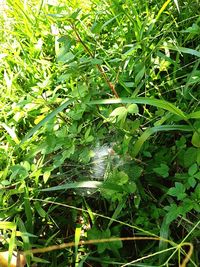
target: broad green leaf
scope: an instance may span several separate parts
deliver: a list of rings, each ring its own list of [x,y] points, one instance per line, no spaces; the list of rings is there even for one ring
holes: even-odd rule
[[[188,171],[188,173],[191,177],[192,176],[198,171],[198,167],[196,163],[191,166],[190,167]]]
[[[197,150],[198,152],[197,148],[191,147],[189,147],[185,152],[183,156],[183,159],[184,167],[188,168],[189,167],[197,161]]]
[[[137,104],[130,104],[127,108],[128,113],[132,114],[136,114],[140,112],[139,111]]]
[[[117,122],[120,122],[120,126],[123,127],[123,125],[126,119],[127,113],[128,112],[126,108],[124,107],[119,107],[115,109],[114,109],[112,113],[111,113],[109,117],[117,118]]]
[[[193,189],[195,187],[196,183],[196,181],[194,177],[192,176],[191,175],[188,179],[188,183]]]
[[[95,21],[92,26],[91,28],[91,32],[95,34],[99,34],[101,31],[102,23],[101,22]]]
[[[194,174],[194,177],[198,179],[199,181],[200,179],[200,172],[198,172]]]
[[[164,178],[168,177],[169,175],[169,167],[165,164],[160,164],[160,167],[154,168],[153,167],[154,172],[163,177]]]
[[[199,34],[200,30],[200,27],[195,23],[193,23],[191,27],[189,27],[185,30],[181,31],[183,32],[187,32],[193,34]]]
[[[109,229],[107,229],[103,231],[98,230],[96,227],[93,227],[92,229],[88,231],[88,239],[92,240],[93,238],[94,240],[98,239],[100,240],[105,238],[109,238],[111,237],[111,233]],[[107,243],[100,243],[98,244],[97,245],[97,249],[100,254],[104,252],[109,246]]]
[[[103,60],[102,59],[94,58],[90,60],[91,64],[97,65],[101,65],[103,62]]]
[[[200,129],[198,129],[198,132],[195,131],[192,137],[192,142],[193,146],[200,148],[200,135],[199,131]]]
[[[127,109],[124,107],[117,107],[119,108],[114,109],[109,116],[112,117],[118,117],[118,120],[120,120],[124,118],[125,116],[126,118],[127,113]]]
[[[175,187],[170,188],[167,193],[168,194],[177,198],[177,200],[182,200],[188,195],[185,192],[186,189],[185,188],[183,184],[178,182],[175,182]]]
[[[67,54],[64,47],[63,50],[62,48],[60,52],[59,50],[59,53],[57,57],[57,61],[60,62],[67,63],[73,60],[75,56],[74,56],[72,52],[67,52]]]
[[[197,151],[197,157],[196,160],[199,167],[200,165],[200,148],[198,148]]]

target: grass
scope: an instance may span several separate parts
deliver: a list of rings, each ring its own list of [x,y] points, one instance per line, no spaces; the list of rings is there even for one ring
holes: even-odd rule
[[[200,161],[199,59],[199,26],[198,1],[180,3],[176,1],[155,1],[151,2],[126,0],[122,1],[111,0],[77,1],[26,1],[18,0],[13,2],[8,0],[4,12],[0,12],[1,63],[0,140],[0,225],[2,249],[0,263],[9,266],[13,251],[23,252],[28,266],[59,266],[195,266],[199,266],[199,249],[200,173],[199,169]],[[101,147],[110,151],[101,155]]]

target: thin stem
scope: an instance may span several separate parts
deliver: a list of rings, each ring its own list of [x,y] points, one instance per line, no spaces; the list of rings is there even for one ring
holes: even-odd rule
[[[110,82],[108,77],[101,66],[98,64],[96,64],[97,69],[98,69],[102,76],[105,81],[109,87],[113,94],[116,98],[119,98],[119,96],[116,90],[114,85]],[[81,37],[75,25],[73,24],[71,24],[72,29],[73,29],[78,41],[82,44],[85,50],[93,59],[95,58],[91,51],[90,50],[84,42]]]

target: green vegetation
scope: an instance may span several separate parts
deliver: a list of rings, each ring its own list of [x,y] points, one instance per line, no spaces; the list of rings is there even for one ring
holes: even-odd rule
[[[27,266],[85,266],[199,266],[200,247],[199,243],[200,233],[200,86],[200,14],[199,1],[164,1],[115,0],[71,1],[8,0],[4,12],[0,11],[1,34],[0,69],[1,80],[0,123],[0,215],[1,251],[9,250],[9,261],[12,251],[29,251],[26,255]]]

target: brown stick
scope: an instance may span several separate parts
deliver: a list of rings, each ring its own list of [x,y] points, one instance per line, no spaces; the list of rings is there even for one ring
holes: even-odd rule
[[[115,97],[118,98],[119,98],[119,96],[116,90],[114,85],[110,82],[107,76],[102,67],[98,64],[96,64],[96,66],[104,79],[107,84]],[[76,35],[77,39],[83,46],[86,51],[93,59],[95,58],[93,54],[92,54],[90,50],[87,46],[83,41],[80,35],[77,30],[76,26],[73,24],[71,24],[71,27],[74,31]]]

